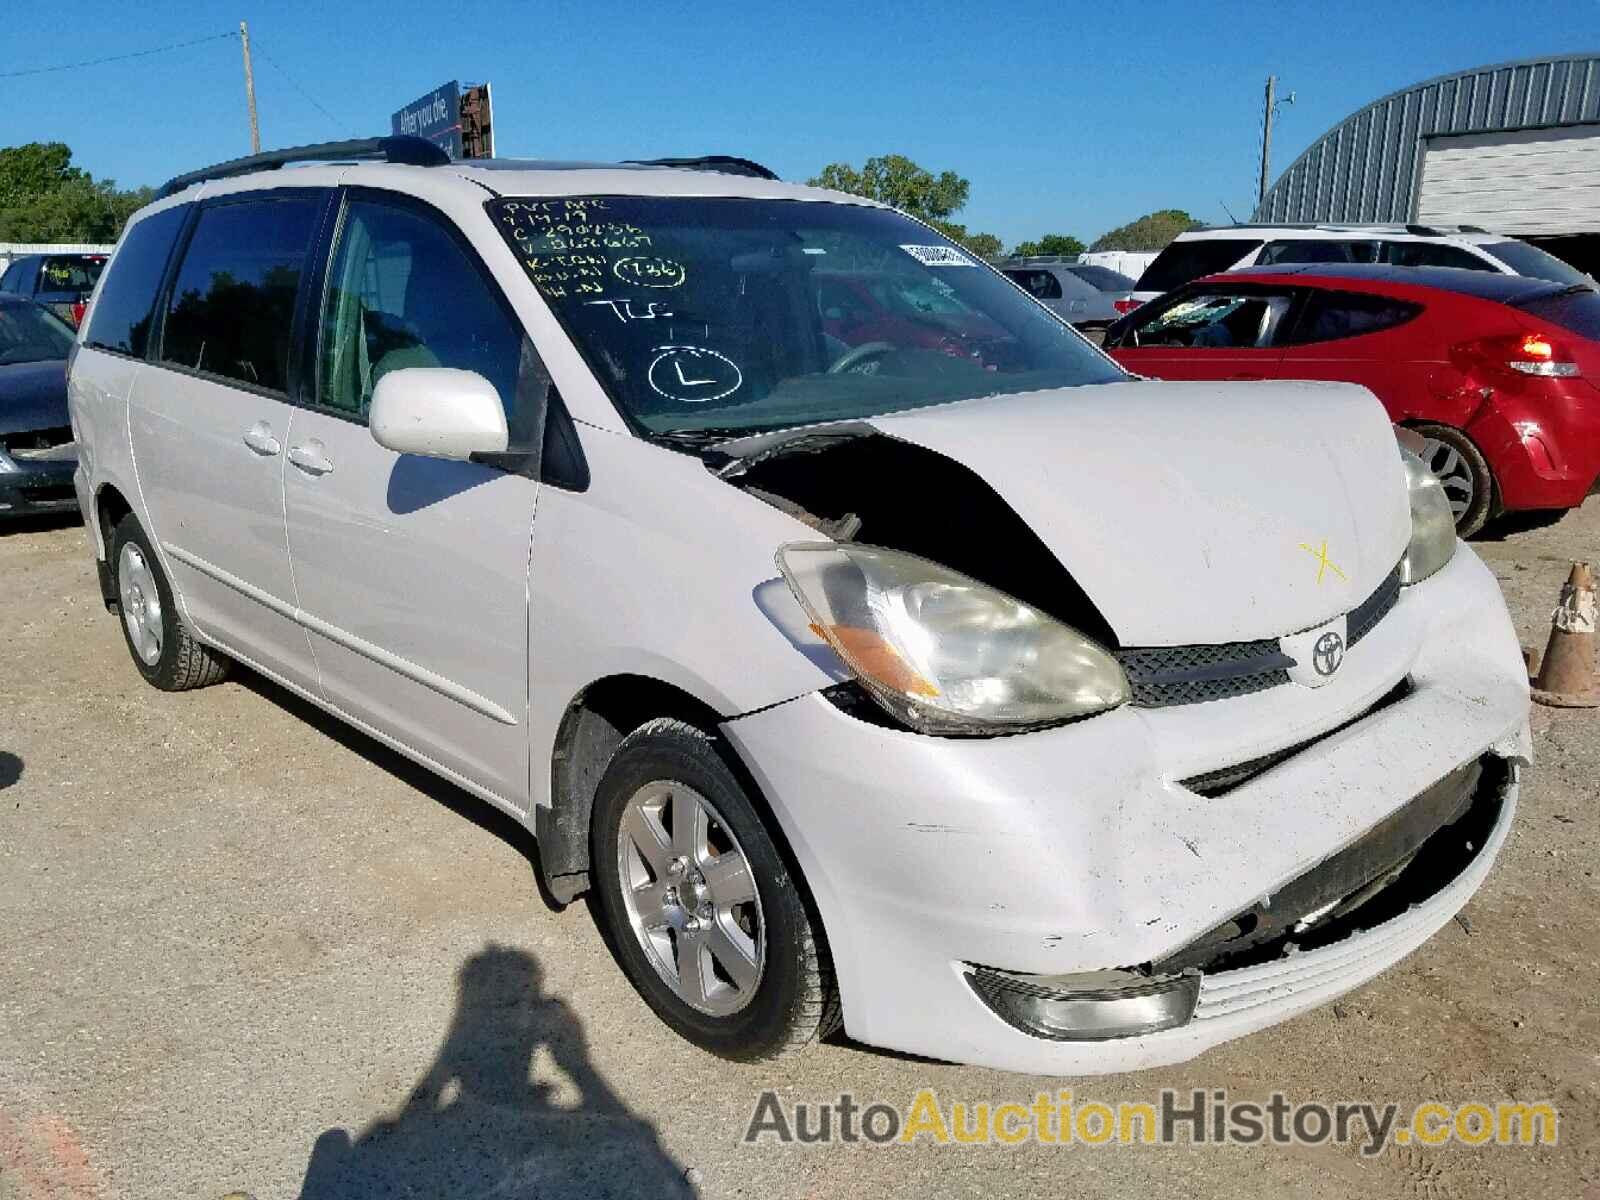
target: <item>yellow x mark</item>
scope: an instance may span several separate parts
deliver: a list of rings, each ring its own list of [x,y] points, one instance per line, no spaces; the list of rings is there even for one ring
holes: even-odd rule
[[[1342,580],[1347,580],[1347,575],[1328,558],[1327,541],[1323,540],[1320,545],[1315,547],[1306,543],[1299,544],[1299,548],[1315,556],[1318,560],[1317,584],[1322,584],[1326,572],[1330,570]]]

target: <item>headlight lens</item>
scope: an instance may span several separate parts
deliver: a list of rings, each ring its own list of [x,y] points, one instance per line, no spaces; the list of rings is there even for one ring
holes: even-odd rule
[[[1456,539],[1455,519],[1447,496],[1440,482],[1417,455],[1403,448],[1399,451],[1406,467],[1412,526],[1411,539],[1401,565],[1401,581],[1403,585],[1414,584],[1432,575],[1448,563],[1455,551]]]
[[[1118,662],[1096,642],[1031,606],[936,563],[902,552],[851,543],[788,544],[778,551],[777,565],[817,631],[888,711],[913,728],[930,733],[971,735],[1032,727],[1097,713],[1124,703],[1131,697],[1128,682]]]

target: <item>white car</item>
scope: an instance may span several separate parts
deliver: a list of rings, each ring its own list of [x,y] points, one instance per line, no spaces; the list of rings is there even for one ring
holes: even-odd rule
[[[1527,242],[1468,226],[1313,224],[1262,225],[1242,224],[1193,230],[1179,235],[1150,264],[1138,280],[1130,299],[1139,305],[1205,275],[1255,266],[1356,262],[1486,271],[1523,276],[1594,288],[1594,280],[1564,261]]]
[[[1193,385],[1137,381],[997,273],[909,216],[852,196],[783,184],[742,160],[606,166],[447,161],[424,143],[399,137],[266,156],[178,178],[131,222],[99,287],[70,366],[70,405],[81,452],[76,482],[108,606],[118,613],[137,669],[157,688],[194,688],[244,663],[530,825],[554,896],[592,892],[622,968],[649,1006],[685,1038],[728,1058],[760,1059],[832,1032],[902,1051],[1035,1073],[1105,1072],[1174,1061],[1319,1004],[1393,964],[1447,922],[1481,884],[1506,838],[1529,745],[1524,664],[1493,574],[1454,535],[1449,504],[1366,390],[1333,384]],[[908,325],[853,346],[823,333],[814,274],[883,272],[994,329],[979,351],[930,345]]]

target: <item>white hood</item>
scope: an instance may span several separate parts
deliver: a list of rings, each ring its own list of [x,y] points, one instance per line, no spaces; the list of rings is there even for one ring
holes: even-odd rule
[[[1032,527],[1093,600],[1125,646],[1230,642],[1280,636],[1326,622],[1365,600],[1397,564],[1410,537],[1406,479],[1388,416],[1368,390],[1345,384],[1133,382],[993,397],[877,417],[861,424],[957,460],[983,477]]]

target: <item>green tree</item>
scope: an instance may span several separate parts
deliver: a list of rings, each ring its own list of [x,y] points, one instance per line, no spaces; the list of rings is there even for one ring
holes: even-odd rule
[[[995,257],[1004,246],[993,234],[969,232],[966,227],[948,219],[967,204],[970,188],[968,180],[947,169],[937,176],[904,155],[891,154],[869,158],[859,170],[846,163],[830,163],[808,182],[812,185],[881,201],[926,221],[946,236],[982,257]]]
[[[1090,247],[1091,251],[1116,250],[1148,251],[1162,249],[1179,234],[1198,227],[1202,224],[1185,211],[1177,209],[1166,209],[1150,213],[1102,235]]]
[[[130,215],[152,199],[152,189],[119,190],[111,179],[96,181],[84,170],[71,166],[71,150],[59,142],[0,148],[0,241],[29,242],[115,242]]]
[[[1056,255],[1074,258],[1084,252],[1086,247],[1079,239],[1071,235],[1053,234],[1046,234],[1036,240],[1019,243],[1010,253],[1014,256]]]

